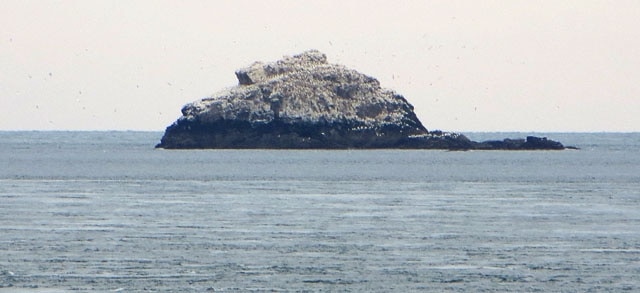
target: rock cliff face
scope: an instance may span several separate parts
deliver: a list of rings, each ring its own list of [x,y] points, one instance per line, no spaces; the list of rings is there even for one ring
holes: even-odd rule
[[[430,133],[418,119],[411,104],[402,96],[390,90],[382,88],[376,79],[340,65],[328,63],[325,55],[320,52],[314,50],[270,63],[257,62],[235,72],[239,85],[182,107],[182,116],[175,123],[168,127],[158,147],[163,148],[389,148],[486,149],[514,147],[518,143],[473,142],[460,134],[435,131]]]

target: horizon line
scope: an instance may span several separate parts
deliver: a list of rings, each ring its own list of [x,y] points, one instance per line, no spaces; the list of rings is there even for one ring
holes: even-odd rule
[[[579,134],[582,133],[586,134],[593,133],[614,133],[627,134],[640,133],[640,130],[627,131],[615,130],[599,130],[581,131],[559,130],[465,130],[453,131],[447,130],[433,129],[428,132],[439,131],[457,133],[514,133],[564,133],[568,134],[573,133]],[[0,132],[165,132],[166,130],[136,129],[0,129]]]

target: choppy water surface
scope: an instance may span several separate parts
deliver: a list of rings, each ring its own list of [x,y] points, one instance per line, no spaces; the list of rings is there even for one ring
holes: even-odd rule
[[[550,138],[582,147],[580,151],[504,152],[500,151],[463,152],[387,150],[365,151],[299,151],[233,150],[169,151],[152,149],[162,133],[114,132],[0,132],[0,292],[135,291],[181,292],[226,291],[430,291],[597,292],[640,291],[640,134],[553,134]],[[487,134],[471,134],[473,139],[484,139]],[[487,138],[502,138],[510,135],[494,134]]]

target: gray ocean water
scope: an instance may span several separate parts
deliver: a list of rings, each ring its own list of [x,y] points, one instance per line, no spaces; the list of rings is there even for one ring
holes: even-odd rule
[[[578,151],[477,151],[463,152],[404,150],[277,151],[273,150],[154,150],[161,132],[0,132],[0,292],[205,292],[209,291],[344,292],[640,292],[640,134],[548,134],[549,138],[582,148]],[[468,133],[475,140],[521,137],[527,134]]]

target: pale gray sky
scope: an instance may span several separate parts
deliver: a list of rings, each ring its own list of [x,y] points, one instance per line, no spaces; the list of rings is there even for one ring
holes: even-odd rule
[[[351,1],[347,0],[327,1],[127,1],[47,1],[3,0],[0,12],[0,130],[162,130],[178,118],[182,105],[236,84],[234,71],[255,61],[271,61],[309,49],[317,49],[327,54],[329,62],[342,64],[379,79],[383,87],[390,88],[405,96],[416,108],[416,113],[427,128],[455,131],[640,131],[640,1],[555,1],[508,0],[500,1]]]

